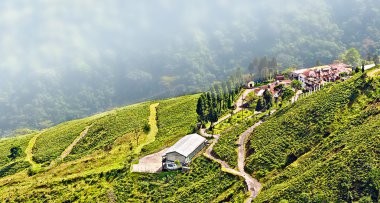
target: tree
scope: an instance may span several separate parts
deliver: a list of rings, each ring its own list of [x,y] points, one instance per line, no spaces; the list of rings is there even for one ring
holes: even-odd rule
[[[260,64],[259,58],[255,57],[253,61],[253,65],[254,69],[258,70],[259,62]]]
[[[355,71],[355,73],[358,73],[360,70],[358,66],[356,66]]]
[[[379,63],[379,56],[378,55],[374,55],[372,61],[373,59],[374,64],[377,66]]]
[[[147,134],[150,132],[151,128],[148,122],[145,122],[143,128],[144,133]]]
[[[135,140],[137,147],[139,144],[139,139],[141,135],[141,134],[140,130],[135,129],[133,133],[133,139]]]
[[[274,70],[276,69],[278,65],[277,61],[275,57],[273,57],[270,63],[270,68]]]
[[[370,51],[367,51],[366,54],[366,59],[367,61],[371,61],[372,57],[372,55]]]
[[[284,84],[278,84],[280,85],[276,85],[274,88],[275,91],[281,91],[285,89],[285,88]]]
[[[362,72],[363,74],[365,70],[365,66],[363,62],[362,64]]]
[[[259,111],[260,111],[264,109],[265,107],[265,103],[263,97],[260,97],[257,102],[256,109],[254,110]]]
[[[206,114],[207,110],[206,97],[203,93],[199,98],[197,104],[197,105],[196,111],[198,115],[198,119],[203,125],[203,122],[207,122]]]
[[[263,96],[265,104],[266,109],[270,109],[273,105],[273,96],[271,92],[267,89],[266,89],[263,94]]]
[[[282,101],[289,101],[295,94],[295,92],[290,88],[285,88],[285,90],[283,92],[282,97]]]
[[[302,82],[298,80],[293,80],[291,83],[291,87],[295,89],[297,91],[302,89]]]
[[[8,159],[9,157],[12,161],[13,160],[20,156],[22,152],[22,150],[20,146],[15,146],[17,147],[12,147],[10,150],[10,155],[8,155]]]
[[[249,94],[245,97],[245,101],[250,105],[258,100],[258,97],[253,93],[255,92],[252,92],[248,93]]]
[[[208,119],[211,123],[210,127],[213,131],[213,124],[218,121],[218,116],[217,112],[213,107],[212,110],[211,108],[208,116]]]
[[[360,63],[360,58],[361,58],[360,54],[358,50],[354,48],[352,48],[348,50],[341,55],[343,62],[353,66],[358,66]]]
[[[321,66],[322,65],[319,59],[316,61],[316,66]]]
[[[268,68],[268,60],[266,56],[262,57],[264,58],[261,58],[259,63],[258,70],[260,79],[266,78],[265,77],[264,69],[267,68]]]

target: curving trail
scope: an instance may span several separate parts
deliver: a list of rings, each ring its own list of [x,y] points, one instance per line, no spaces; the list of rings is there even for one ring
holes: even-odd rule
[[[248,186],[248,190],[250,191],[250,197],[245,201],[247,202],[251,202],[258,194],[261,189],[261,184],[257,179],[253,178],[247,173],[245,172],[244,168],[244,164],[246,152],[245,146],[246,140],[248,135],[252,133],[255,128],[263,123],[262,121],[259,121],[252,126],[240,135],[238,143],[238,169],[245,179]]]
[[[42,133],[42,132],[35,134],[34,136],[29,142],[27,148],[25,150],[26,157],[26,161],[27,161],[31,164],[32,168],[41,168],[40,164],[37,164],[37,163],[33,161],[33,148],[35,144],[37,139]]]
[[[234,169],[231,168],[226,162],[215,157],[214,157],[212,153],[214,145],[218,142],[220,136],[219,135],[215,135],[213,136],[215,139],[213,143],[207,148],[204,154],[206,157],[220,164],[222,168],[222,171],[235,175],[239,176],[245,179],[246,185],[247,183],[248,190],[250,194],[249,198],[247,198],[246,202],[251,202],[258,194],[261,189],[261,183],[257,180],[253,178],[247,173],[244,171],[245,149],[245,141],[248,135],[258,126],[263,123],[263,121],[259,121],[252,126],[240,135],[239,139],[238,156],[238,171]]]

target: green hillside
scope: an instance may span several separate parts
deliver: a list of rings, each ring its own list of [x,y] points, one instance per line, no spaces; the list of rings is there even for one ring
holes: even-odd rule
[[[33,134],[29,135],[26,135],[20,136],[13,138],[4,139],[0,139],[0,178],[9,175],[11,175],[20,171],[28,167],[29,167],[29,163],[25,160],[26,155],[25,152],[24,152],[27,146],[29,141],[33,136]],[[13,148],[14,147],[19,147],[21,148],[21,152],[19,156],[14,159],[9,158],[11,148]]]
[[[250,137],[248,151],[249,155],[246,159],[246,169],[259,179],[265,185],[255,202],[278,202],[282,200],[292,202],[324,202],[328,201],[339,202],[349,202],[370,199],[375,202],[379,202],[380,176],[379,170],[380,128],[380,91],[379,78],[372,78],[360,73],[347,81],[327,87],[323,90],[301,100],[293,105],[279,111],[262,125],[256,128]]]
[[[195,112],[196,104],[199,95],[190,95],[156,102],[158,132],[152,143],[145,145],[147,136],[143,129],[148,123],[151,102],[143,103],[125,107],[84,119],[67,122],[35,134],[3,140],[0,141],[1,148],[0,163],[0,201],[21,202],[28,201],[69,202],[156,201],[163,198],[169,201],[181,202],[208,201],[221,201],[228,200],[240,202],[246,198],[244,181],[234,176],[222,172],[219,165],[201,156],[195,159],[192,169],[187,173],[170,172],[159,174],[144,175],[129,172],[131,165],[136,162],[139,157],[149,153],[159,151],[175,142],[184,135],[194,132],[194,126],[198,120]],[[8,157],[10,148],[15,145],[20,146],[23,151],[19,158],[10,161]],[[88,132],[78,141],[64,160],[58,159],[71,143],[79,137],[88,127]],[[29,163],[24,152],[30,153],[32,163]],[[138,141],[134,138],[135,131],[140,133]],[[26,151],[28,144],[31,148],[30,152]],[[142,148],[141,155],[136,149]],[[197,194],[195,198],[192,194]]]
[[[195,108],[200,94],[196,94],[169,99],[142,103],[124,107],[83,119],[70,121],[36,133],[0,140],[0,202],[188,202],[242,202],[248,198],[247,186],[242,175],[237,172],[232,175],[222,171],[220,165],[200,154],[193,160],[190,171],[186,172],[174,171],[155,174],[131,173],[131,167],[143,156],[160,151],[169,146],[185,135],[196,131],[197,116]],[[295,103],[279,109],[268,118],[265,113],[243,120],[227,119],[219,124],[220,137],[214,148],[213,154],[233,168],[237,169],[238,147],[237,142],[239,135],[261,119],[266,120],[251,133],[247,141],[245,165],[246,170],[260,181],[263,187],[254,202],[379,202],[380,194],[380,78],[376,69],[363,74],[357,73],[349,80],[328,85],[320,91],[299,100]]]

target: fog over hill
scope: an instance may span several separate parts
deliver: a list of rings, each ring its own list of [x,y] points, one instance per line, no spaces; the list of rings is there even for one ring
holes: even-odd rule
[[[378,54],[380,46],[380,0],[322,0],[318,1],[310,0],[301,1],[259,0],[254,1],[242,0],[231,1],[223,0],[192,0],[123,1],[119,0],[103,1],[78,0],[74,1],[40,0],[31,1],[0,1],[0,137],[17,128],[43,128],[63,121],[85,116],[118,106],[145,100],[167,97],[201,91],[215,81],[225,79],[239,67],[246,71],[248,64],[257,56],[276,57],[279,64],[279,69],[290,67],[304,67],[314,65],[317,59],[324,63],[329,63],[338,58],[340,53],[351,47],[359,48],[364,58],[367,53]]]

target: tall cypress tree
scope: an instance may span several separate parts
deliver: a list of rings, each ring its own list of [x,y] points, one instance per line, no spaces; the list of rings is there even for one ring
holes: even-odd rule
[[[203,124],[203,123],[207,122],[207,107],[206,100],[207,98],[205,94],[202,94],[199,98],[197,104],[196,113],[197,111],[199,121]]]
[[[223,101],[224,105],[224,109],[225,109],[229,108],[228,103],[229,95],[228,91],[228,87],[227,82],[223,82],[222,86],[223,88],[223,95],[224,103]]]
[[[265,102],[265,106],[268,110],[269,109],[273,106],[273,96],[269,90],[267,89],[266,89],[263,94],[263,97]]]

